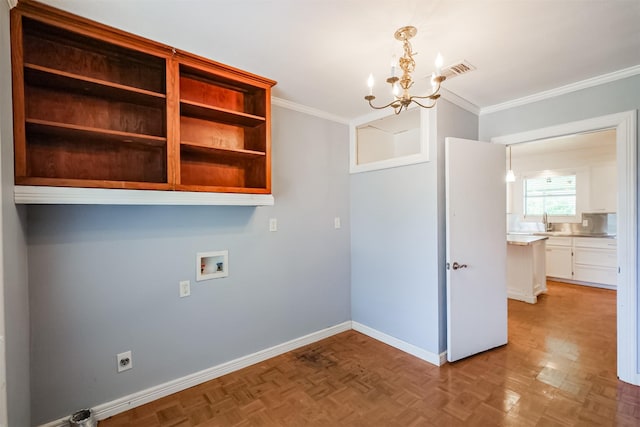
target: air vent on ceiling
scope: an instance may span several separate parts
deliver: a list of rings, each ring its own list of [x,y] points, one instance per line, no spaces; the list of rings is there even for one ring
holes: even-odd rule
[[[477,68],[465,60],[462,60],[457,62],[442,69],[441,73],[448,79],[464,74],[469,73]]]

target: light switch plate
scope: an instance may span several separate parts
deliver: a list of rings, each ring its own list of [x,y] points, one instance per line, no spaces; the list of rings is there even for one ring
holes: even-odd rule
[[[190,296],[190,282],[191,281],[188,280],[184,281],[180,281],[179,284],[179,288],[180,296],[181,298],[185,297]]]
[[[278,230],[277,219],[275,218],[270,218],[269,221],[269,231],[271,232],[275,232]]]
[[[336,229],[340,229],[341,227],[341,221],[340,217],[335,217],[334,220],[334,228]]]

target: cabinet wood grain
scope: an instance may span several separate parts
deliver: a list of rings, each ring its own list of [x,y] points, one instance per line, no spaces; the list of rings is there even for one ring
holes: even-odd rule
[[[85,19],[31,0],[22,0],[11,12],[11,27],[15,158],[15,183],[22,185],[68,186],[74,187],[224,192],[267,194],[271,193],[270,91],[274,81]]]

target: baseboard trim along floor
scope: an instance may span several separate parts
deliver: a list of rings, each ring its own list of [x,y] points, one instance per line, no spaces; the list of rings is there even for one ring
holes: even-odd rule
[[[353,321],[352,324],[352,329],[353,329],[368,336],[405,352],[421,359],[437,366],[440,366],[446,363],[446,352],[439,354],[433,353],[384,333],[357,322]]]
[[[446,352],[438,355],[430,352],[364,325],[354,321],[347,321],[337,325],[321,330],[225,363],[146,389],[91,408],[97,420],[102,420],[161,398],[222,376],[321,340],[352,329],[421,359],[438,366],[446,363]],[[40,425],[40,427],[67,427],[69,416]]]

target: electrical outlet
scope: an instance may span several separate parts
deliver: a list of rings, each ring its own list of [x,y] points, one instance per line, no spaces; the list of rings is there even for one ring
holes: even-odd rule
[[[334,220],[334,228],[336,229],[340,229],[341,227],[341,221],[340,217],[335,217]]]
[[[278,230],[277,219],[275,218],[270,218],[269,221],[269,231],[271,232],[275,232]]]
[[[122,372],[128,370],[132,368],[132,353],[131,351],[127,351],[122,353],[117,354],[117,372]]]
[[[188,280],[184,281],[180,281],[179,284],[179,293],[181,298],[185,297],[190,296],[190,282],[191,281]]]
[[[588,219],[584,219],[582,222],[582,226],[584,227],[588,227],[589,223]]]

